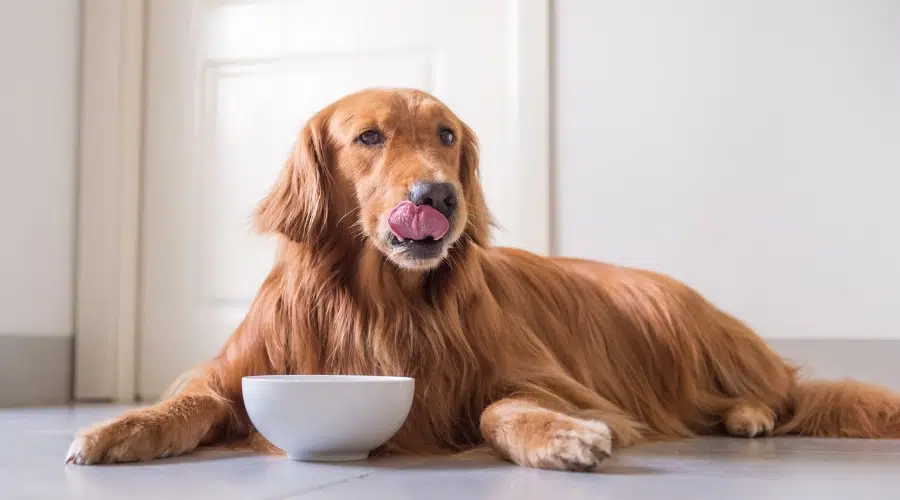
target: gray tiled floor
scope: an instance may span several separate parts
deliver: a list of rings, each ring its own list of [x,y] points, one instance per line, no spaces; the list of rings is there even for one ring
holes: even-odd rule
[[[235,498],[264,499],[554,499],[730,499],[900,499],[900,441],[818,440],[793,438],[749,440],[715,438],[646,446],[619,453],[602,474],[580,474],[527,470],[488,458],[446,459],[401,459],[338,465],[297,463],[284,459],[223,450],[208,450],[193,456],[138,464],[95,467],[65,466],[63,457],[75,429],[115,415],[121,409],[101,406],[82,406],[75,408],[0,410],[0,499],[48,498],[133,499],[156,498],[172,499]]]

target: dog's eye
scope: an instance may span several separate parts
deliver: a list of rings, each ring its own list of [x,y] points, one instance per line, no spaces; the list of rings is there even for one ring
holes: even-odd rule
[[[358,136],[357,140],[362,144],[368,146],[374,146],[379,145],[384,143],[384,137],[379,131],[373,130],[367,130]]]
[[[455,137],[453,131],[447,128],[441,128],[439,131],[439,137],[443,145],[450,145],[454,143]]]

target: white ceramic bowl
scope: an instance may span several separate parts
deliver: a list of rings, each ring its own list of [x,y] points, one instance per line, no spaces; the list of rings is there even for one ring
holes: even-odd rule
[[[365,459],[370,451],[387,442],[402,426],[411,408],[414,392],[414,378],[399,377],[326,375],[243,376],[242,383],[244,402],[250,419],[258,431],[273,444],[285,451],[290,459],[310,461],[344,461]]]

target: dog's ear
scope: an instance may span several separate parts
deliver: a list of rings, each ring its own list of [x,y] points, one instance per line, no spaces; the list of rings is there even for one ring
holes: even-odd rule
[[[460,178],[468,211],[466,233],[472,241],[481,246],[487,246],[490,242],[490,228],[492,221],[481,183],[479,172],[479,149],[477,137],[472,129],[466,125],[462,123],[461,157],[460,162]]]
[[[327,169],[328,143],[323,118],[317,116],[309,120],[303,129],[294,147],[273,188],[257,207],[255,218],[255,226],[259,231],[280,233],[295,242],[316,242],[325,229],[329,214],[329,204],[326,194],[331,177]]]

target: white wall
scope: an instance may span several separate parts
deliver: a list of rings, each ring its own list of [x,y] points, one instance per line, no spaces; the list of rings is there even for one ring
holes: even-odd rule
[[[79,16],[77,0],[23,0],[0,3],[0,137],[0,291],[0,334],[29,335],[71,335],[73,328],[73,284],[74,216]]]
[[[556,127],[555,242],[557,254],[582,256],[665,271],[697,287],[715,302],[742,317],[767,337],[900,337],[900,2],[893,0],[562,0],[556,2]]]

